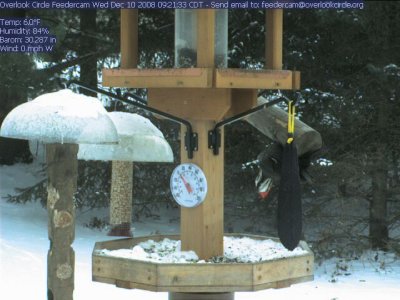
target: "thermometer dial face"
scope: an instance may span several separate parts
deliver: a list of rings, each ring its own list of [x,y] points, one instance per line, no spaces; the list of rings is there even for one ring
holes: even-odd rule
[[[174,170],[171,176],[170,182],[170,186],[172,194],[176,202],[180,205],[184,207],[195,207],[201,204],[204,200],[206,196],[207,192],[207,181],[205,176],[203,172],[197,165],[190,163],[185,163],[177,166]]]

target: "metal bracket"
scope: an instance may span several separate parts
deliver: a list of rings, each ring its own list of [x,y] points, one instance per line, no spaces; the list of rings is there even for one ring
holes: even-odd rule
[[[193,157],[193,151],[197,151],[198,149],[198,134],[196,133],[191,132],[187,131],[185,135],[185,149],[188,153],[188,157]]]
[[[208,132],[208,148],[213,150],[214,155],[219,155],[219,149],[221,145],[221,134],[219,128],[224,126],[235,122],[242,119],[247,116],[257,112],[270,106],[274,105],[283,101],[287,101],[287,98],[281,94],[279,94],[276,99],[272,100],[268,102],[246,111],[221,121],[217,123],[213,129]]]
[[[219,149],[221,145],[221,133],[219,129],[217,128],[212,129],[214,130],[209,130],[208,133],[208,148],[213,150],[213,154],[216,155],[220,154],[219,153]]]
[[[101,94],[122,102],[126,104],[135,106],[147,111],[157,114],[175,122],[179,123],[185,126],[187,130],[185,136],[185,148],[187,152],[189,160],[193,158],[193,152],[198,150],[198,142],[197,133],[194,133],[190,122],[186,120],[170,114],[148,106],[145,104],[146,100],[136,95],[131,93],[127,93],[122,97],[118,95],[105,90],[100,89],[97,87],[91,87],[84,84],[78,81],[73,80],[67,83],[66,87],[70,88],[71,85],[75,85],[89,91]],[[132,99],[134,100],[129,100],[129,98]]]

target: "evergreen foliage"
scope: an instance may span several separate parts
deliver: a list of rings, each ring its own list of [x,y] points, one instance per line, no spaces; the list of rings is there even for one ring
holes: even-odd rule
[[[339,220],[345,225],[332,227],[332,232],[321,231],[315,243],[324,254],[331,253],[329,242],[335,239],[354,244],[372,242],[372,246],[384,249],[394,248],[400,237],[389,235],[392,229],[400,227],[400,171],[399,128],[400,103],[400,2],[383,1],[379,2],[365,2],[365,10],[288,10],[284,12],[284,69],[299,69],[302,74],[302,88],[299,93],[285,92],[288,97],[300,97],[298,112],[302,120],[321,133],[326,149],[322,159],[313,164],[314,185],[303,187],[305,221],[321,218],[323,208],[333,206],[341,201],[356,203],[370,207],[370,215],[350,216],[331,215],[334,225]],[[2,104],[1,116],[26,99],[57,88],[56,79],[68,80],[79,77],[80,66],[90,58],[97,61],[98,78],[102,67],[116,67],[119,63],[119,12],[114,10],[100,10],[96,12],[96,30],[81,31],[79,12],[68,10],[46,11],[47,10],[25,12],[40,17],[58,38],[56,51],[45,55],[0,55],[1,100]],[[254,158],[271,142],[246,123],[239,122],[226,127],[225,190],[227,211],[233,219],[251,216],[254,221],[251,230],[255,232],[264,231],[257,224],[275,222],[276,197],[261,202],[257,198],[252,170],[241,170],[241,164]],[[229,13],[229,67],[258,69],[264,67],[264,12],[259,10],[234,10]],[[142,10],[139,14],[140,67],[156,68],[173,66],[173,10]],[[150,206],[163,204],[174,205],[168,190],[168,177],[174,165],[154,164],[134,164],[134,205],[136,215],[150,213]],[[107,205],[109,196],[110,163],[80,162],[78,193],[76,199],[78,205],[93,207]],[[152,121],[161,129],[172,146],[178,163],[180,135],[178,125],[151,117]],[[10,199],[20,201],[32,199],[32,193],[42,199],[45,186],[41,183]],[[143,112],[114,102],[108,99],[108,109]],[[147,91],[133,89],[129,91],[145,96]],[[79,43],[82,37],[93,42],[86,45]],[[367,228],[378,227],[378,232],[368,232]],[[37,61],[41,61],[41,68],[34,67]],[[87,50],[95,41],[96,47]],[[323,222],[330,222],[331,218],[324,218]],[[349,233],[358,238],[349,239]],[[228,232],[233,225],[227,223]]]

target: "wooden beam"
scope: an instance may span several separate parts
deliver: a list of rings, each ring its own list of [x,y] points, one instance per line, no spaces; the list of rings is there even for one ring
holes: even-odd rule
[[[231,107],[230,109],[224,117],[227,118],[238,114],[248,110],[254,107],[257,103],[257,95],[258,91],[254,89],[233,89],[231,90],[232,96],[231,103]]]
[[[189,88],[205,88],[212,87],[213,70],[210,68],[189,68],[185,69],[103,69],[103,86],[142,88],[174,88],[178,87]]]
[[[121,64],[121,68],[136,68],[138,61],[138,9],[122,9],[120,17],[120,36]]]
[[[271,69],[278,70],[282,69],[282,51],[283,29],[283,9],[272,9],[270,10],[266,10],[266,24],[265,47],[265,56],[266,60],[265,69]]]
[[[215,9],[198,9],[197,12],[197,67],[214,67],[215,53]]]
[[[236,88],[259,89],[293,89],[293,72],[284,70],[256,70],[234,69],[217,69],[215,76],[215,84],[217,88]]]
[[[189,68],[185,69],[103,69],[103,85],[107,86],[153,88],[209,88],[214,87],[219,88],[262,89],[298,89],[300,86],[300,72],[296,71],[278,70],[256,70],[234,69],[217,69],[214,76],[212,68]]]
[[[72,300],[74,287],[75,256],[74,251],[71,246],[75,237],[75,217],[74,196],[77,186],[77,180],[78,166],[77,159],[78,145],[72,144],[48,144],[46,147],[47,169],[48,175],[48,185],[47,189],[48,193],[47,203],[48,215],[48,232],[50,243],[50,248],[48,252],[48,272],[47,276],[48,288],[48,299],[61,300]]]
[[[202,120],[213,120],[218,121],[222,119],[230,108],[231,106],[231,89],[220,89],[182,88],[153,88],[148,90],[148,102],[149,106],[156,108],[160,110],[180,117],[185,119]]]
[[[292,89],[297,90],[299,90],[301,87],[301,73],[298,71],[293,71],[293,75],[292,77],[293,81],[292,85]]]

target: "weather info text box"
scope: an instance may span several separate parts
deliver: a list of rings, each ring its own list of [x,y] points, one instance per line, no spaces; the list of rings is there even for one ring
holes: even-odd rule
[[[37,1],[19,0],[2,0],[0,3],[0,9],[363,9],[364,5],[363,0],[331,1],[311,0],[301,1],[279,0],[216,0],[212,1],[208,0],[103,0],[41,0]]]

